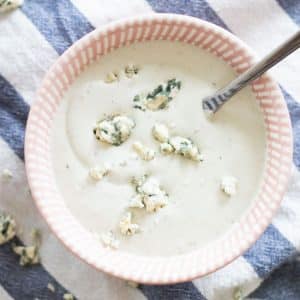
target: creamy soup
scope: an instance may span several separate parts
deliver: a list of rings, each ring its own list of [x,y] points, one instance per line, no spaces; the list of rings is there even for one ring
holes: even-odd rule
[[[52,155],[54,171],[59,189],[69,210],[87,229],[100,235],[111,231],[120,242],[118,249],[113,251],[123,251],[150,256],[166,256],[187,252],[210,243],[225,234],[249,207],[258,190],[264,166],[265,152],[265,131],[262,114],[250,88],[246,88],[237,95],[216,114],[213,120],[209,120],[202,111],[201,100],[234,78],[235,74],[226,64],[212,55],[195,47],[179,43],[173,43],[162,41],[154,41],[129,46],[112,52],[99,60],[80,75],[65,94],[54,120],[52,139]],[[135,188],[131,183],[133,177],[140,178],[145,174],[157,180],[168,196],[168,203],[153,213],[141,208],[128,208],[129,202],[136,193]],[[116,146],[97,140],[93,131],[97,122],[115,114],[125,115],[134,120],[135,125],[129,137],[120,145]],[[179,136],[191,139],[201,153],[201,162],[172,153],[167,156],[159,151],[160,143],[152,137],[153,126],[158,123],[167,127],[171,136]],[[173,78],[181,82],[180,90],[164,109],[155,110],[134,108],[134,96],[151,91],[156,87]],[[121,234],[119,222],[127,212],[131,212],[133,220],[139,227],[138,232],[129,236]],[[133,146],[136,141],[155,151],[154,159],[144,160],[138,155]],[[108,163],[111,171],[100,180],[93,180],[89,174],[90,169]],[[225,175],[235,179],[236,193],[230,197],[222,189],[222,179]],[[126,64],[138,65],[138,73],[128,78],[124,72]],[[119,77],[117,81],[106,82],[107,75],[113,72]]]

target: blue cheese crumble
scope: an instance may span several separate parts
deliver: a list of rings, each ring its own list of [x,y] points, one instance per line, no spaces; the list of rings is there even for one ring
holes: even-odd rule
[[[147,109],[154,111],[160,110],[166,108],[168,105],[174,98],[177,94],[181,88],[181,82],[173,78],[164,83],[159,85],[152,91],[148,93],[136,95],[133,99],[134,103],[133,107],[140,110],[144,111]]]
[[[132,64],[128,64],[125,68],[124,71],[125,75],[127,78],[131,78],[139,73],[139,67],[136,65]]]
[[[182,156],[188,159],[190,159],[196,161],[203,161],[203,157],[200,153],[199,149],[198,148],[191,139],[178,136],[177,136],[170,138],[169,143],[173,148],[174,149],[174,153]]]
[[[133,148],[136,152],[143,160],[148,161],[153,160],[155,156],[155,151],[148,147],[147,147],[140,142],[137,142],[133,143]]]
[[[203,161],[203,157],[198,148],[191,139],[178,136],[170,137],[168,127],[163,124],[158,123],[153,126],[152,130],[152,134],[155,139],[160,143],[160,152],[164,154],[169,154],[174,153],[195,161]]]
[[[114,72],[109,72],[106,76],[104,81],[106,82],[104,83],[112,83],[118,81],[119,81],[119,73],[116,71],[112,71]]]
[[[53,293],[55,293],[55,289],[56,290],[54,285],[52,283],[48,283],[47,286],[48,290],[49,290]]]
[[[15,237],[16,233],[16,223],[14,219],[9,215],[2,213],[0,215],[0,245],[1,245],[9,241]]]
[[[13,173],[8,169],[3,169],[2,173],[2,177],[6,180],[11,180],[9,179],[13,178]]]
[[[169,200],[169,197],[167,193],[160,185],[157,179],[145,175],[138,179],[133,179],[133,183],[135,187],[137,195],[131,199],[131,207],[136,207],[145,208],[147,212],[156,212],[161,208],[167,205]]]
[[[143,208],[144,206],[143,200],[141,196],[142,195],[136,195],[132,197],[129,202],[129,207],[132,208]]]
[[[101,235],[101,239],[104,246],[113,249],[118,249],[119,247],[120,242],[119,241],[115,236],[112,231],[107,232],[109,233],[105,233]]]
[[[93,131],[94,135],[95,135],[96,139],[102,142],[116,146],[120,145],[128,139],[132,131],[135,126],[135,122],[130,118],[126,116],[118,115],[112,115],[98,122],[95,127]]]
[[[230,197],[235,195],[237,191],[237,180],[235,177],[231,176],[224,176],[221,180],[220,187],[223,192],[228,196]]]
[[[233,292],[233,300],[243,300],[244,298],[242,290],[240,287],[237,287]]]
[[[130,281],[127,281],[127,283],[130,287],[135,288],[136,288],[140,285],[136,282]]]
[[[27,266],[37,264],[40,262],[39,252],[39,248],[41,244],[41,234],[39,230],[37,229],[33,229],[31,233],[31,234],[33,241],[33,245],[31,246],[15,245],[14,244],[12,248],[15,253],[20,256],[20,260],[19,262],[21,266]]]
[[[155,139],[160,142],[163,143],[167,142],[169,139],[169,131],[166,125],[160,123],[156,123],[153,127],[152,130],[152,134]]]
[[[170,154],[174,152],[174,149],[172,145],[168,143],[161,143],[160,146],[160,152],[163,154]]]
[[[23,0],[0,0],[0,13],[6,12],[10,11],[19,7],[23,4]]]
[[[90,168],[89,173],[89,175],[93,180],[98,181],[102,179],[104,177],[108,175],[111,170],[111,169],[110,165],[106,164],[102,165],[104,166],[97,166]]]
[[[41,261],[40,260],[38,252],[38,246],[34,245],[35,246],[13,246],[13,250],[16,254],[20,256],[20,260],[19,262],[21,266],[27,266],[37,264]]]
[[[132,220],[133,216],[131,212],[127,212],[121,219],[119,224],[120,232],[124,235],[131,235],[135,234],[139,232],[140,228],[138,224],[132,223]]]
[[[74,296],[70,293],[65,293],[63,296],[63,300],[75,300]]]

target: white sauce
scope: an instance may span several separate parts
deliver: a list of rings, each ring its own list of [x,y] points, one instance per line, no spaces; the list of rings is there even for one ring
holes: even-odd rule
[[[113,230],[120,243],[120,251],[127,251],[143,255],[156,255],[167,256],[189,251],[207,244],[225,234],[247,209],[257,192],[264,166],[265,152],[265,131],[261,112],[249,88],[244,89],[222,108],[212,122],[205,117],[201,107],[201,99],[224,85],[235,76],[233,71],[222,61],[203,51],[191,46],[161,41],[135,45],[114,51],[89,68],[78,78],[65,95],[54,121],[52,147],[54,171],[57,179],[57,183],[67,205],[76,218],[89,230],[101,234]],[[150,213],[140,208],[128,208],[128,204],[135,195],[134,187],[129,183],[132,176],[138,177],[148,173],[156,178],[169,196],[169,204],[154,213]],[[155,123],[164,123],[169,127],[171,136],[190,137],[199,148],[205,159],[200,163],[173,155],[164,155],[159,152],[159,143],[152,137],[152,129]],[[120,146],[113,146],[97,141],[93,133],[94,124],[105,116],[116,113],[120,113],[132,117],[136,124],[130,137]],[[133,97],[138,94],[150,91],[159,84],[174,77],[182,82],[181,89],[165,110],[143,112],[133,108]],[[141,231],[131,236],[123,236],[119,230],[120,220],[128,210],[134,213],[134,223],[139,224]],[[220,181],[224,174],[232,174],[239,182],[236,196],[230,201],[220,189]],[[145,161],[133,154],[132,142],[139,141],[157,152],[157,156],[152,161]],[[89,168],[107,163],[111,164],[111,172],[99,181],[90,180],[88,173]],[[124,73],[124,66],[133,63],[141,67],[138,74],[129,79]],[[120,80],[110,83],[104,83],[106,74],[119,69]]]

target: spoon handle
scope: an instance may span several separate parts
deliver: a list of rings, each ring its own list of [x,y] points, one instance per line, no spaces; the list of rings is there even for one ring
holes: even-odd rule
[[[235,94],[244,87],[251,82],[260,76],[269,69],[276,64],[282,60],[287,56],[296,50],[300,47],[300,31],[299,31],[284,43],[274,50],[268,55],[259,62],[245,72],[240,75],[231,82],[225,87],[216,92],[214,95],[204,98],[202,103],[203,109],[209,113],[214,113],[227,101]]]

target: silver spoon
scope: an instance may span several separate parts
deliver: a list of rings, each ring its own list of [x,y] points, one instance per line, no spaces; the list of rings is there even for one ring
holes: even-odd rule
[[[284,43],[277,48],[263,59],[248,70],[236,78],[223,88],[217,91],[214,95],[207,97],[202,100],[202,106],[205,112],[212,114],[218,111],[223,104],[225,103],[234,95],[248,84],[259,77],[265,72],[282,60],[287,56],[296,50],[300,47],[300,31],[299,31]]]

